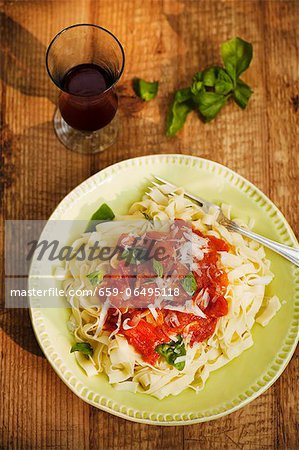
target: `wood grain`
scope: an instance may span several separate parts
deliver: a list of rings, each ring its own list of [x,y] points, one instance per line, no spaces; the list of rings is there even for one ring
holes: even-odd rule
[[[299,184],[298,111],[294,100],[299,93],[299,5],[298,1],[214,0],[199,1],[159,0],[58,0],[26,1],[1,1],[1,150],[0,169],[1,233],[3,237],[3,219],[46,219],[60,200],[76,185],[98,170],[125,158],[155,153],[186,153],[205,157],[227,165],[255,183],[278,205],[295,231],[299,236]],[[298,378],[299,356],[298,351],[279,380],[264,394],[242,410],[214,422],[185,427],[167,428],[135,424],[97,410],[82,402],[61,382],[42,355],[33,335],[27,310],[10,311],[2,309],[0,317],[1,325],[0,343],[1,448],[122,449],[299,449]],[[54,136],[52,121],[57,93],[47,76],[44,65],[44,52],[51,38],[62,28],[75,22],[96,22],[113,31],[125,46],[126,68],[120,87],[122,119],[122,128],[117,143],[108,151],[92,156],[80,155],[66,150]],[[213,123],[204,125],[192,114],[177,139],[165,138],[165,116],[172,92],[188,83],[194,72],[209,64],[219,62],[219,44],[236,34],[252,42],[254,47],[254,60],[244,78],[253,86],[254,94],[245,112],[230,104]],[[130,81],[137,76],[160,81],[159,97],[145,106],[136,99],[130,89]]]

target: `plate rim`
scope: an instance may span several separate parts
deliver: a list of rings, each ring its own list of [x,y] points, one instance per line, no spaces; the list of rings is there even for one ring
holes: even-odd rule
[[[294,302],[294,314],[282,347],[278,353],[284,356],[279,358],[276,354],[274,362],[263,377],[263,382],[261,382],[261,376],[243,393],[226,404],[228,407],[221,406],[213,411],[209,410],[199,414],[191,413],[162,413],[130,408],[92,391],[79,380],[65,365],[49,342],[46,332],[41,311],[38,306],[38,298],[31,297],[29,312],[35,336],[45,356],[57,374],[68,387],[82,400],[104,411],[128,420],[145,424],[169,426],[187,425],[214,420],[227,415],[245,406],[267,390],[276,381],[286,368],[294,353],[299,339],[299,321],[295,313],[299,313],[299,269],[293,266],[292,274],[294,278],[295,289]],[[171,163],[184,164],[188,167],[204,168],[221,175],[242,192],[247,193],[251,191],[251,198],[264,209],[271,218],[276,216],[273,224],[277,230],[277,225],[282,225],[280,234],[282,242],[299,247],[295,234],[282,213],[274,203],[256,186],[244,177],[233,170],[215,161],[187,154],[153,154],[126,159],[104,168],[82,182],[69,192],[58,204],[50,216],[47,222],[51,220],[59,220],[61,214],[85,192],[91,191],[108,178],[126,167],[137,166],[156,159]],[[33,273],[31,265],[27,282],[30,284]],[[291,341],[288,345],[285,341]]]

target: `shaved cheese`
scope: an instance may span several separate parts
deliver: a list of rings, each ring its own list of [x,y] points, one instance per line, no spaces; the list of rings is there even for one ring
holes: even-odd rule
[[[155,320],[158,318],[158,315],[156,310],[152,304],[151,303],[148,307],[148,308],[150,311],[152,315]]]
[[[106,300],[103,305],[101,309],[100,315],[98,321],[97,328],[95,334],[95,336],[98,336],[102,329],[106,319],[109,307],[110,307],[110,302],[107,300]]]
[[[191,301],[193,300],[189,300],[185,302],[185,305],[181,306],[168,305],[168,304],[164,306],[164,309],[168,309],[168,310],[181,312],[193,314],[196,316],[200,317],[205,318],[207,317],[203,311],[195,304]]]
[[[171,312],[166,315],[165,320],[168,325],[175,326],[179,326],[180,324],[180,323],[177,316],[175,312]]]
[[[174,362],[175,362],[175,364],[183,362],[187,361],[186,360],[186,355],[182,355],[184,356],[180,356],[176,358]]]
[[[192,247],[192,256],[198,260],[202,260],[204,257],[204,253],[200,248],[196,247]]]
[[[190,265],[190,264],[192,261],[192,248],[190,242],[186,242],[181,246],[180,251],[180,262],[185,265]]]
[[[202,272],[200,267],[198,263],[194,261],[193,263],[192,261],[191,269],[192,271],[197,273],[200,276]]]
[[[209,291],[208,293],[208,288],[204,289],[204,288],[197,294],[196,299],[196,303],[198,300],[201,304],[201,305],[203,308],[204,309],[208,306],[210,298]]]
[[[205,318],[207,317],[205,313],[195,304],[190,300],[191,301],[187,301],[186,304],[190,302],[190,307],[188,304],[187,308],[187,312],[190,312],[195,315],[200,317]]]
[[[124,320],[122,326],[122,327],[124,330],[128,330],[134,328],[133,326],[128,325],[128,322],[132,319],[128,318]]]
[[[192,245],[198,247],[202,249],[208,247],[208,239],[200,236],[198,234],[194,233],[192,235]]]

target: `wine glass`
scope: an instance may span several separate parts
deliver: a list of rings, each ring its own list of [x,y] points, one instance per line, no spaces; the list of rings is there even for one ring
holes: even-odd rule
[[[76,24],[63,29],[53,38],[46,52],[46,66],[50,77],[60,91],[57,109],[54,116],[54,128],[58,138],[67,148],[82,153],[94,153],[105,150],[115,142],[119,126],[117,114],[118,100],[115,86],[122,74],[124,67],[124,50],[118,39],[109,30],[94,24]]]

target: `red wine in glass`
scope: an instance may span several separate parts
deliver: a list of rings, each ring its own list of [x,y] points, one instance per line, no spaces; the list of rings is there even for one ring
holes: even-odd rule
[[[118,39],[108,30],[98,25],[82,23],[69,26],[60,31],[51,41],[46,52],[46,67],[51,79],[60,90],[58,107],[54,115],[54,127],[57,137],[66,147],[79,153],[92,154],[104,150],[112,145],[118,136],[119,120],[117,116],[118,101],[115,87],[123,72],[124,66],[124,50]]]
[[[74,128],[83,131],[95,131],[101,129],[111,122],[116,113],[118,104],[117,96],[114,90],[109,88],[113,85],[115,80],[111,72],[95,64],[81,64],[70,69],[64,76],[61,82],[61,87],[62,91],[59,98],[59,108],[62,116],[69,125]]]

